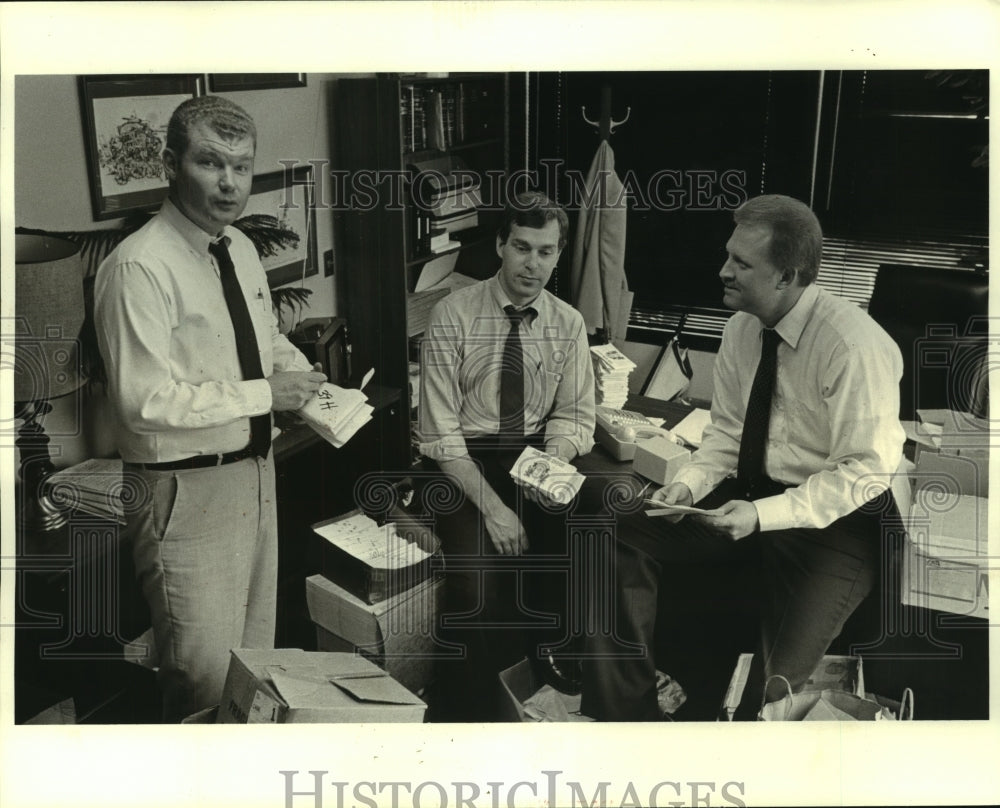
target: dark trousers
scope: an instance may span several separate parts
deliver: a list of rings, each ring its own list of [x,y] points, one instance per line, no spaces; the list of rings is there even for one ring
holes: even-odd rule
[[[496,721],[500,694],[498,673],[526,656],[535,658],[553,648],[564,648],[570,640],[568,586],[571,548],[566,529],[566,514],[573,505],[556,508],[544,507],[528,501],[508,473],[523,448],[500,448],[494,440],[468,440],[470,455],[478,464],[488,484],[520,518],[530,544],[524,556],[500,556],[494,547],[479,509],[455,489],[435,514],[435,530],[442,542],[445,559],[445,607],[438,624],[434,719],[450,721]],[[428,462],[426,469],[442,474],[435,464]],[[529,442],[540,447],[540,437]]]
[[[615,540],[607,544],[605,562],[613,569],[602,580],[614,582],[611,590],[595,594],[595,600],[611,612],[610,629],[587,636],[582,712],[600,720],[629,721],[658,719],[655,677],[657,666],[674,676],[695,697],[687,707],[685,719],[714,720],[739,648],[741,626],[750,617],[759,627],[757,654],[737,717],[752,718],[761,703],[766,680],[779,673],[796,689],[806,681],[847,619],[872,588],[879,570],[882,523],[896,515],[894,499],[889,492],[823,529],[792,529],[753,534],[735,542],[712,533],[688,518],[672,524],[638,513],[618,518]],[[671,659],[657,660],[653,654],[658,614],[708,616],[711,631],[688,633],[687,648],[666,640]],[[698,655],[718,666],[720,649],[731,651],[727,669],[685,681],[678,669],[697,673],[698,667],[681,655]],[[709,509],[737,497],[735,485],[728,481],[698,504]],[[784,695],[774,682],[768,700]],[[782,490],[776,485],[762,496]],[[715,693],[703,692],[710,683]]]

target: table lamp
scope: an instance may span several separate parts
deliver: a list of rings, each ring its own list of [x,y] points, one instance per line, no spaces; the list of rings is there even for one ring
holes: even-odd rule
[[[67,522],[69,511],[51,500],[45,483],[53,471],[43,419],[52,409],[50,401],[77,391],[86,381],[80,366],[79,335],[84,319],[83,266],[77,245],[65,239],[44,235],[16,234],[14,418],[23,420],[15,444],[20,451],[21,491],[19,514],[22,525],[33,530],[55,530]]]

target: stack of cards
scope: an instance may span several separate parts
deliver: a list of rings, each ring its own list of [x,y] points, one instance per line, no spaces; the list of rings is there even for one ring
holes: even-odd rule
[[[313,398],[297,412],[303,420],[319,434],[337,448],[341,447],[365,424],[369,421],[374,410],[367,402],[367,398],[362,390],[343,388],[331,383],[324,383]]]
[[[591,346],[592,361],[594,365],[596,388],[596,404],[615,409],[623,409],[629,393],[628,386],[629,374],[637,366],[612,344]]]
[[[122,461],[118,459],[104,459],[94,458],[56,472],[48,478],[47,485],[53,501],[57,504],[124,524],[123,492],[132,492],[134,487],[124,488]]]
[[[570,464],[556,457],[530,447],[526,447],[510,471],[511,476],[518,485],[539,491],[553,501],[564,504],[569,502],[578,492],[585,478]]]
[[[414,565],[431,555],[414,542],[406,540],[398,534],[395,523],[390,522],[380,526],[376,521],[363,514],[357,514],[348,518],[314,527],[316,533],[347,553],[372,567],[383,569],[402,569]]]

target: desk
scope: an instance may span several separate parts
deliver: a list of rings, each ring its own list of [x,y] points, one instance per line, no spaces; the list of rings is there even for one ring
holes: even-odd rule
[[[598,443],[590,453],[575,460],[574,464],[581,472],[591,476],[598,475],[610,475],[619,482],[629,485],[636,493],[650,481],[632,471],[632,461],[619,461],[614,459],[611,454]],[[651,418],[659,418],[663,420],[663,426],[669,430],[694,409],[690,405],[673,402],[669,402],[637,395],[633,395],[628,398],[624,409],[640,413]]]

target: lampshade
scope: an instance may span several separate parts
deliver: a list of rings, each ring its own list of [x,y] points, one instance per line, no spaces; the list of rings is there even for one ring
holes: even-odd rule
[[[16,234],[15,320],[15,402],[47,400],[66,395],[78,389],[85,381],[80,364],[79,335],[84,319],[83,268],[78,245],[65,239],[40,235]]]

